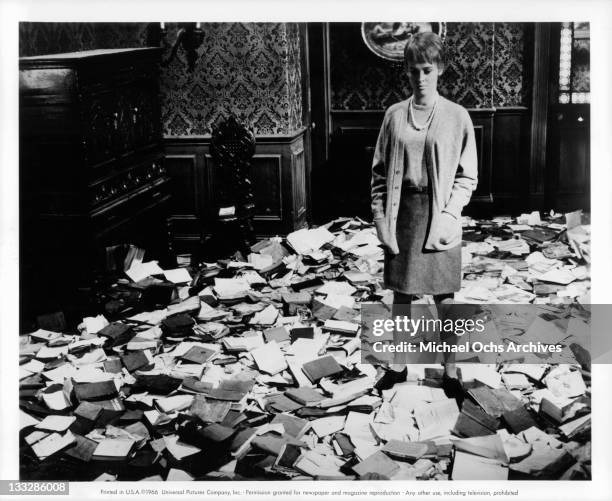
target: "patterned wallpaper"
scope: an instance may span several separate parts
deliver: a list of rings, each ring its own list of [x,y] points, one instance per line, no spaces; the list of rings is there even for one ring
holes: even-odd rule
[[[161,89],[164,133],[169,136],[193,136],[209,134],[212,123],[232,109],[259,134],[287,134],[301,127],[302,97],[299,24],[295,23],[203,23],[204,41],[198,51],[199,57],[194,74],[187,71],[182,52],[162,71]],[[496,107],[524,105],[529,102],[529,84],[524,71],[526,26],[521,23],[447,23],[447,40],[449,64],[440,81],[440,93],[468,107]],[[410,93],[409,85],[400,67],[377,57],[366,48],[361,39],[359,23],[333,23],[330,29],[332,101],[332,109],[349,110],[383,109],[400,100]],[[20,56],[98,48],[134,47],[146,45],[146,23],[20,23]],[[171,44],[176,38],[177,25],[167,22],[166,58]]]
[[[571,71],[571,80],[574,92],[590,92],[590,39],[574,39],[573,44],[573,49]]]
[[[161,80],[162,102],[162,117],[164,133],[169,136],[193,136],[209,134],[212,124],[224,114],[232,110],[258,134],[287,134],[301,127],[302,103],[300,39],[298,23],[203,23],[204,40],[198,51],[199,56],[193,73],[188,73],[181,49],[170,64],[162,69]],[[20,23],[20,56],[26,56],[98,48],[138,47],[146,45],[146,23]],[[167,32],[165,58],[169,56],[170,46],[176,38],[177,26],[173,23],[166,23]]]
[[[527,105],[529,98],[529,87],[524,71],[526,29],[524,23],[447,23],[447,38],[448,64],[446,70],[439,80],[439,90],[441,94],[467,107],[482,108]],[[330,26],[331,91],[332,110],[381,110],[403,99],[410,94],[410,87],[402,66],[379,58],[369,51],[362,40],[359,23],[335,23]]]
[[[284,134],[292,132],[301,126],[302,102],[299,27],[294,23],[203,23],[204,40],[198,51],[199,57],[194,74],[188,72],[181,52],[162,72],[164,133],[171,136],[187,136],[208,134],[213,123],[226,113],[234,111],[242,121],[253,127],[257,134]],[[169,41],[176,39],[176,26],[167,24]]]

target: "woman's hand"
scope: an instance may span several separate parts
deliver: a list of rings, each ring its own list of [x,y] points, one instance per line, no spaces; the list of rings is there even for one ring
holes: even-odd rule
[[[378,238],[383,245],[388,248],[389,247],[388,242],[389,233],[384,220],[383,219],[379,219],[374,221]]]
[[[399,254],[399,249],[394,248],[391,242],[389,232],[384,219],[374,220],[376,228],[377,236],[380,241],[387,250],[393,254]]]
[[[449,213],[445,212],[442,212],[440,217],[439,228],[439,240],[440,244],[445,245],[453,241],[457,236],[460,230],[459,221],[453,216]]]

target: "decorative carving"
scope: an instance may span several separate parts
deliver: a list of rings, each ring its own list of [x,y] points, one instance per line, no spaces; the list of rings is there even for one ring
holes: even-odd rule
[[[103,204],[114,199],[115,197],[124,195],[129,193],[148,184],[153,180],[165,176],[166,172],[162,162],[162,157],[160,159],[134,167],[128,171],[123,172],[110,179],[104,181],[98,184],[93,190],[92,195],[94,205]]]
[[[87,157],[91,164],[96,164],[111,159],[113,155],[113,118],[111,108],[112,97],[108,94],[94,95],[85,103],[85,107],[84,115],[85,119],[84,130],[87,134],[84,139],[86,147]]]
[[[247,251],[249,246],[256,240],[252,222],[255,205],[252,185],[249,174],[251,160],[255,152],[255,134],[237,120],[233,114],[227,118],[214,126],[211,140],[210,151],[217,168],[216,186],[220,193],[218,199],[218,216],[216,234],[217,242],[224,242],[222,246],[218,247],[219,252],[224,246],[227,251],[231,244],[235,245],[234,250]],[[235,213],[223,214],[220,209],[234,206]]]
[[[299,153],[303,151],[304,147],[303,137],[302,139],[301,137],[293,143],[291,145],[291,151],[294,155]]]
[[[221,207],[235,205],[239,216],[251,216],[254,208],[254,197],[249,172],[251,159],[255,151],[255,137],[253,132],[248,130],[244,125],[240,124],[234,115],[230,115],[228,119],[215,126],[211,139],[211,154],[213,159],[218,167],[218,187],[220,191],[219,203]]]

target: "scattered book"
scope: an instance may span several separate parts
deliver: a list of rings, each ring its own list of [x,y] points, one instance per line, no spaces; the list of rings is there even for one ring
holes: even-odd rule
[[[355,448],[348,435],[344,433],[335,433],[332,439],[332,443],[336,451],[339,456],[349,456],[354,452]]]
[[[373,454],[351,468],[361,477],[367,474],[376,474],[381,477],[388,479],[394,475],[400,468],[398,464],[381,451],[378,451]]]
[[[311,294],[307,292],[295,292],[293,293],[290,292],[286,293],[282,293],[281,297],[283,304],[283,312],[285,316],[291,316],[296,315],[299,309],[304,306],[309,306],[312,300]]]
[[[512,433],[517,434],[536,425],[536,423],[529,411],[525,407],[521,406],[512,410],[504,412],[503,418]]]
[[[305,406],[310,406],[315,405],[326,398],[318,391],[312,388],[308,387],[299,387],[297,388],[291,388],[285,391],[285,395],[299,403]]]
[[[503,373],[501,377],[505,385],[508,390],[519,389],[524,389],[532,387],[527,378],[524,374],[518,373]]]
[[[92,460],[95,451],[98,445],[98,443],[83,436],[75,434],[74,436],[75,440],[75,444],[64,451],[64,453],[76,459],[84,462],[88,462]]]
[[[187,443],[181,442],[178,435],[167,435],[163,437],[166,448],[172,455],[176,460],[180,461],[190,456],[197,454],[201,452],[201,448]]]
[[[344,334],[352,335],[356,335],[358,332],[360,327],[359,324],[343,320],[337,320],[329,319],[325,321],[323,328],[324,329],[331,332],[336,332]]]
[[[344,371],[331,354],[317,359],[304,363],[301,369],[312,383],[315,383],[324,377],[336,376]]]
[[[501,462],[491,459],[464,452],[456,451],[454,458],[451,476],[452,480],[508,480],[508,467],[503,465]]]
[[[453,433],[460,437],[470,437],[494,434],[499,427],[499,419],[489,415],[479,407],[468,400],[464,400],[462,407],[461,412],[454,426]]]
[[[194,397],[193,395],[175,395],[164,398],[155,400],[155,405],[159,408],[161,412],[166,413],[166,414],[182,410],[188,408],[192,405]]]
[[[39,330],[29,333],[29,336],[35,340],[40,341],[48,342],[54,339],[58,338],[62,336],[61,332],[56,332],[43,329],[37,329]]]
[[[76,397],[79,401],[88,400],[110,399],[116,397],[118,394],[117,388],[113,380],[106,381],[103,381],[91,383],[74,383],[74,392]]]
[[[195,321],[189,314],[181,313],[174,316],[162,320],[161,326],[162,330],[166,336],[174,336],[183,337],[192,334]]]
[[[514,409],[522,405],[520,400],[508,391],[503,389],[493,389],[486,386],[480,386],[480,387],[469,389],[468,392],[487,414],[494,417],[500,417],[505,411]]]
[[[302,437],[310,427],[310,422],[304,419],[284,413],[277,413],[271,423],[271,424],[275,424],[279,423],[283,425],[286,433],[294,438],[298,439]]]
[[[35,428],[43,430],[60,432],[64,432],[75,422],[76,418],[73,416],[66,416],[52,415],[44,418],[42,421],[35,425]]]
[[[301,408],[302,404],[297,403],[296,401],[289,398],[282,393],[278,393],[274,394],[270,394],[265,397],[265,405],[266,409],[272,409],[277,412],[291,412]]]
[[[392,439],[387,442],[383,448],[382,451],[391,457],[402,460],[415,461],[426,455],[430,447],[426,442],[409,442]]]
[[[209,361],[214,357],[217,352],[214,350],[206,348],[202,346],[193,346],[183,355],[180,358],[185,361],[197,364],[203,364]]]
[[[113,461],[118,461],[126,459],[130,453],[134,445],[134,440],[123,438],[111,439],[107,438],[100,441],[94,452],[93,458],[94,460]]]
[[[127,343],[135,334],[133,330],[132,326],[122,323],[118,322],[114,322],[107,325],[98,332],[98,335],[102,336],[110,340],[111,344],[114,346],[116,346]]]
[[[191,282],[192,278],[187,269],[183,268],[178,268],[171,270],[164,270],[163,272],[164,276],[168,281],[176,284],[187,283]]]
[[[287,365],[284,355],[277,343],[274,340],[262,346],[251,351],[251,354],[257,365],[260,370],[268,374],[274,375],[286,369]]]
[[[73,444],[76,442],[75,436],[69,431],[64,434],[56,433],[52,433],[36,443],[32,444],[32,450],[41,461],[51,456]]]
[[[324,281],[320,278],[315,278],[307,280],[301,282],[292,284],[291,287],[295,292],[298,292],[308,290],[313,290],[323,285],[324,285]]]
[[[112,357],[114,358],[109,358],[103,362],[103,365],[105,372],[116,374],[121,373],[123,369],[123,365],[121,359],[117,357]]]
[[[131,373],[137,370],[147,368],[153,365],[154,361],[149,350],[143,350],[139,351],[131,352],[127,354],[121,355],[121,361],[127,370]]]
[[[264,337],[266,342],[274,341],[277,343],[281,343],[290,340],[290,336],[288,332],[285,327],[277,327],[268,329],[263,332]]]
[[[203,423],[219,423],[224,420],[230,410],[231,403],[227,401],[211,400],[207,400],[205,396],[201,395],[196,395],[190,409],[191,414],[198,417]]]
[[[297,339],[305,338],[306,339],[314,339],[314,327],[297,327],[290,330],[290,339],[293,344]]]
[[[451,439],[457,451],[461,451],[496,460],[503,464],[508,464],[508,458],[505,452],[501,437],[497,434],[459,439]]]
[[[339,416],[332,416],[324,417],[317,419],[310,422],[310,426],[319,438],[341,431],[344,427],[345,421],[345,416],[341,415]]]

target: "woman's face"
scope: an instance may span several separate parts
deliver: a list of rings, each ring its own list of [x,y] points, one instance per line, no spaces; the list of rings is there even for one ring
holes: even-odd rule
[[[437,64],[425,63],[410,63],[407,69],[410,83],[414,93],[415,98],[417,102],[426,101],[436,94],[438,77],[441,73],[440,69]]]

